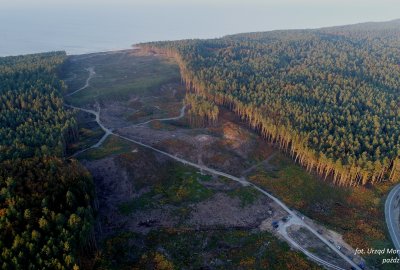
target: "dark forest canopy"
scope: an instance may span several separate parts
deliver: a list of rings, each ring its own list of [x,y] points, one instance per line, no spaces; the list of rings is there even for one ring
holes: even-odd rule
[[[400,20],[386,23],[372,23],[312,30],[294,30],[239,34],[211,40],[187,40],[172,42],[161,42],[142,44],[143,48],[175,56],[180,65],[182,76],[188,86],[198,94],[218,104],[227,106],[248,121],[250,125],[270,141],[275,142],[309,170],[314,170],[322,176],[331,178],[337,183],[343,185],[353,185],[380,182],[388,179],[397,180],[400,175],[400,30]]]
[[[76,122],[72,113],[64,109],[62,95],[64,84],[57,76],[57,71],[67,57],[64,52],[50,53],[0,58],[0,251],[0,269],[78,269],[79,262],[77,254],[85,244],[92,225],[92,214],[91,203],[93,196],[93,185],[89,173],[75,161],[66,162],[62,160],[65,144],[75,136]]]
[[[0,269],[78,269],[77,253],[86,242],[92,227],[92,211],[90,206],[93,194],[93,187],[90,175],[86,170],[75,161],[66,164],[62,160],[53,157],[39,158],[22,159],[4,161],[0,165],[0,251]]]
[[[77,124],[71,113],[63,108],[62,92],[65,86],[62,81],[57,78],[56,73],[58,68],[64,61],[66,57],[65,51],[32,55],[0,58],[0,161],[12,158],[24,158],[36,156],[55,155],[60,157],[63,155],[65,142],[74,136]]]

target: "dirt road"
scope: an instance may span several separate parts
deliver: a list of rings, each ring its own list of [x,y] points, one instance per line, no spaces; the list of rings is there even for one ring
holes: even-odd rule
[[[89,73],[89,77],[88,77],[84,86],[64,96],[71,96],[85,89],[90,86],[90,81],[95,75],[96,74],[94,70],[94,67],[90,67],[86,69]]]
[[[183,106],[180,111],[180,113],[179,115],[175,117],[165,118],[152,119],[145,122],[133,125],[131,126],[140,126],[145,125],[154,121],[167,121],[178,120],[184,117],[185,113],[186,105],[183,105]]]
[[[244,186],[251,186],[274,201],[288,213],[291,217],[291,222],[302,226],[306,228],[321,240],[325,244],[341,257],[345,261],[355,269],[360,269],[355,263],[342,253],[332,244],[315,230],[301,219],[297,217],[295,213],[286,205],[280,200],[261,188],[248,181],[243,177],[240,178],[202,165],[191,162],[185,159],[153,147],[136,140],[127,137],[114,132],[103,125],[100,118],[100,108],[98,105],[98,111],[81,108],[66,104],[66,106],[71,108],[89,113],[95,116],[98,124],[106,134],[100,140],[100,141],[88,149],[95,147],[99,147],[108,135],[113,135],[123,139],[129,141],[156,152],[169,157],[181,163],[191,166],[200,170],[211,174],[225,177],[229,179],[240,183]],[[293,240],[289,240],[286,233],[281,233],[284,238],[288,240],[291,244],[302,252],[311,259],[331,269],[343,269],[319,258],[298,245]],[[78,90],[80,91],[86,88],[90,85],[90,79],[93,77],[94,67],[91,72],[89,69],[89,76],[84,87]],[[183,115],[185,107],[180,110]],[[76,93],[78,91],[75,91],[68,95]]]

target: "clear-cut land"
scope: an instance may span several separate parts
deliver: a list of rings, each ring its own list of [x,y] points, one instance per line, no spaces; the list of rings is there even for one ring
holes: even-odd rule
[[[241,180],[243,175],[259,180],[260,175],[271,176],[281,183],[280,174],[285,171],[298,170],[300,178],[314,178],[296,166],[287,164],[288,160],[278,153],[274,146],[266,143],[250,130],[233,114],[221,107],[218,124],[199,128],[190,126],[186,118],[181,116],[185,91],[181,84],[176,64],[170,59],[134,51],[125,51],[95,56],[80,60],[79,56],[70,60],[67,76],[88,78],[87,66],[93,67],[96,73],[84,91],[80,91],[66,98],[66,103],[95,113],[100,112],[99,119],[104,126],[113,133],[101,144],[82,153],[78,156],[94,175],[99,201],[99,216],[98,237],[104,241],[128,241],[132,246],[122,264],[130,262],[140,263],[145,251],[154,244],[149,238],[159,234],[168,238],[184,238],[181,247],[188,245],[193,231],[200,232],[205,246],[217,230],[221,234],[244,234],[237,241],[245,241],[249,237],[265,237],[271,233],[295,247],[314,261],[327,265],[331,264],[332,269],[347,268],[348,264],[335,249],[330,248],[316,236],[310,243],[300,242],[291,236],[293,232],[305,233],[296,229],[295,224],[300,223],[301,227],[309,226],[324,238],[344,248],[348,255],[352,253],[351,247],[345,244],[339,235],[316,225],[310,220],[297,212],[290,218],[281,206],[251,186],[243,186],[224,177],[181,165],[163,153],[167,153],[178,159],[232,175]],[[235,265],[232,259],[212,257],[221,250],[219,246],[212,254],[198,253],[199,265],[219,265],[227,267]],[[176,250],[167,243],[158,247],[166,250],[160,254],[176,264],[194,263],[188,257],[182,258],[176,257]],[[255,256],[240,254],[240,261],[255,265],[269,258],[264,258],[265,254]],[[246,243],[222,246],[229,253]],[[147,242],[144,249],[137,249],[137,244]],[[274,229],[272,223],[279,221],[279,230]],[[153,80],[157,73],[165,81]],[[153,147],[162,152],[152,151],[142,145]],[[112,82],[112,86],[104,88],[103,82]],[[80,86],[70,86],[69,93]],[[148,68],[157,64],[158,70]],[[258,244],[250,248],[261,249]],[[140,142],[142,146],[126,139]],[[316,249],[319,245],[326,246],[321,249]],[[335,188],[327,184],[326,189]],[[91,125],[87,118],[86,124]],[[154,255],[148,254],[147,259]]]

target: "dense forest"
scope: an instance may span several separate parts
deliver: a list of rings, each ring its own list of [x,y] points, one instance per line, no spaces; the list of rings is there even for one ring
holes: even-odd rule
[[[373,23],[313,30],[294,30],[241,34],[208,40],[187,40],[172,42],[160,42],[141,44],[143,48],[175,57],[180,66],[183,79],[189,88],[200,96],[234,111],[249,123],[251,127],[260,132],[267,140],[276,144],[306,168],[332,180],[339,185],[354,185],[379,182],[387,180],[394,181],[400,177],[400,20],[387,23]]]
[[[63,108],[62,92],[64,88],[63,82],[57,78],[57,72],[67,55],[63,52],[0,58],[0,251],[0,269],[79,269],[78,251],[87,243],[93,220],[91,205],[93,194],[93,185],[89,173],[75,161],[66,161],[62,159],[66,143],[76,137],[76,122],[72,114]]]
[[[65,53],[60,52],[13,57],[0,58],[0,154],[0,161],[8,159],[50,155],[63,156],[65,142],[76,137],[77,124],[71,112],[64,110],[61,94],[65,87],[62,81],[56,78],[57,69],[66,57]]]
[[[208,125],[214,125],[218,121],[219,109],[217,105],[213,102],[206,99],[200,96],[188,93],[185,97],[185,103],[188,108],[187,114],[189,119],[190,124],[195,127],[202,127]]]

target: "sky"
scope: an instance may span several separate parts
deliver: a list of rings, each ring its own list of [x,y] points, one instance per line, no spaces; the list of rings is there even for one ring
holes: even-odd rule
[[[75,11],[85,11],[89,14],[98,13],[103,16],[102,11],[107,10],[124,15],[125,11],[131,11],[135,14],[139,13],[143,17],[153,17],[155,22],[168,24],[177,18],[188,19],[184,14],[190,14],[189,23],[200,24],[204,21],[209,20],[217,24],[217,30],[229,31],[228,35],[242,30],[249,31],[294,28],[311,28],[369,21],[381,21],[399,18],[400,0],[154,0],[0,0],[0,11],[9,11],[14,12],[14,16],[18,17],[18,11],[37,10],[44,12],[59,11],[64,10],[66,14]],[[155,13],[160,17],[154,18]]]
[[[385,21],[400,18],[400,0],[394,0],[263,0],[135,0],[0,0],[0,56],[47,50],[63,49],[70,53],[80,53],[99,50],[126,48],[135,43],[159,40],[170,40],[190,38],[213,38],[235,33],[287,29],[314,28],[370,21]]]

